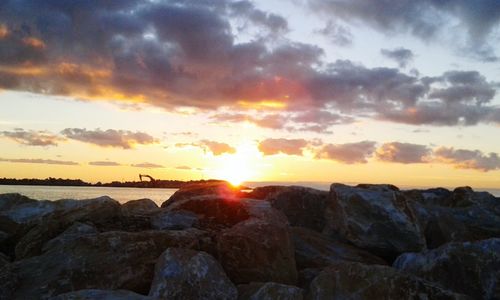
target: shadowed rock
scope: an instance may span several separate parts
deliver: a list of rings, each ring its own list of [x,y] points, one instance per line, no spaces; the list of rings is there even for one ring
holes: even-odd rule
[[[164,229],[175,230],[180,230],[184,229],[191,228],[199,223],[198,216],[194,213],[190,211],[180,210],[176,210],[174,211],[163,211],[152,216],[151,221],[151,225],[153,229],[164,230]]]
[[[387,263],[382,259],[368,252],[347,244],[335,240],[329,239],[314,231],[305,228],[297,227],[292,227],[292,235],[294,243],[295,253],[295,258],[298,269],[311,268],[318,268],[325,267],[340,260],[344,260],[364,263],[369,264],[377,264],[386,265]]]
[[[215,196],[218,198],[235,198],[241,196],[240,188],[234,186],[227,182],[223,181],[208,181],[199,183],[186,185],[181,188],[174,193],[168,200],[162,203],[161,207],[167,207],[177,202],[182,200],[186,200],[202,196]]]
[[[107,290],[89,289],[61,294],[50,299],[55,300],[93,300],[97,299],[102,300],[154,300],[155,298],[150,297],[138,294],[130,291],[122,290]]]
[[[410,275],[404,274],[390,267],[377,265],[365,265],[360,263],[344,262],[337,262],[323,271],[311,282],[307,299],[327,300],[362,299],[384,299],[388,300],[411,299],[468,299],[463,295],[457,294],[426,281]]]
[[[238,294],[236,288],[229,279],[220,265],[212,256],[204,252],[178,248],[169,248],[161,255],[156,264],[155,270],[155,274],[149,294],[151,296],[162,299],[236,299]]]
[[[274,299],[283,300],[303,300],[303,290],[295,286],[287,285],[271,282],[265,283],[253,283],[241,285],[238,285],[239,300],[276,300]]]
[[[445,287],[461,293],[467,294],[477,299],[496,299],[500,298],[500,239],[496,238],[476,242],[456,243],[452,243],[444,245],[436,249],[419,253],[406,253],[397,258],[394,263],[394,267],[404,272],[415,275],[440,284]]]
[[[332,184],[330,194],[333,204],[332,212],[329,218],[328,229],[324,232],[333,235],[338,234],[358,247],[370,250],[390,260],[400,253],[411,251],[418,251],[425,248],[425,239],[416,221],[415,214],[403,194],[389,185],[369,185],[365,187],[354,187],[338,184]]]
[[[147,294],[154,274],[154,264],[163,251],[169,247],[198,248],[205,235],[202,231],[192,229],[184,231],[150,231],[134,233],[126,232],[107,232],[94,235],[84,236],[51,249],[44,254],[15,262],[7,265],[0,270],[0,290],[7,299],[46,299],[62,293],[83,289],[124,289],[139,293]]]
[[[149,199],[143,198],[145,199],[141,199],[129,201],[121,205],[121,210],[122,214],[126,216],[129,215],[137,215],[153,213],[153,212],[158,211],[159,207],[156,203]]]

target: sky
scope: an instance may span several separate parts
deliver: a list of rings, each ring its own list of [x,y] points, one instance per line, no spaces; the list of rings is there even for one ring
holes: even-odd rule
[[[494,0],[401,1],[371,0],[217,0],[107,0],[66,1],[5,0],[0,3],[0,178],[79,178],[87,181],[138,180],[138,174],[147,174],[159,179],[191,180],[217,178],[237,183],[247,181],[302,182],[389,183],[404,186],[471,186],[479,188],[500,188],[500,75],[500,5]]]

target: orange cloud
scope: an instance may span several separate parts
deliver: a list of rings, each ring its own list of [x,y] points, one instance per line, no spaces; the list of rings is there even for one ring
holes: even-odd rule
[[[2,39],[8,36],[9,32],[8,28],[4,24],[0,24],[0,39]]]
[[[23,43],[28,46],[38,49],[42,49],[46,48],[46,44],[41,40],[37,38],[33,37],[27,37],[22,39]]]

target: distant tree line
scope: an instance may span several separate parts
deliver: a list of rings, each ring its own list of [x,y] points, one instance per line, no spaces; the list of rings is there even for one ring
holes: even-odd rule
[[[30,179],[26,178],[22,179],[8,178],[0,178],[0,185],[26,185],[49,186],[86,186],[109,187],[125,187],[148,188],[179,188],[187,184],[199,183],[216,181],[220,180],[199,180],[191,181],[169,180],[141,181],[127,181],[123,182],[117,181],[113,181],[109,183],[104,183],[98,182],[94,184],[86,182],[80,179],[67,179],[50,177],[45,179]]]

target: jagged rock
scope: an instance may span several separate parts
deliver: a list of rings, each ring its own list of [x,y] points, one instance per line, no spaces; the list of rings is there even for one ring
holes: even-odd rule
[[[0,217],[4,217],[17,224],[24,224],[38,221],[44,216],[53,212],[56,210],[56,204],[52,201],[40,201],[29,198],[19,194],[0,194]]]
[[[159,213],[155,215],[151,218],[151,225],[153,229],[164,230],[162,229],[179,230],[190,228],[198,224],[198,216],[194,213],[189,211],[179,210],[174,211],[164,211]]]
[[[157,204],[153,201],[149,199],[143,198],[145,199],[141,199],[129,201],[121,205],[121,210],[122,214],[126,216],[131,215],[135,215],[148,214],[157,211],[159,208]]]
[[[272,208],[269,202],[257,200],[241,199],[240,203],[250,217],[246,220],[239,223],[230,228],[222,230],[217,237],[217,244],[218,258],[231,280],[236,283],[263,282],[270,281],[287,284],[295,284],[297,280],[297,273],[295,265],[294,250],[289,227],[285,216],[280,212]]]
[[[257,199],[262,199],[270,202],[273,207],[283,212],[287,217],[290,225],[305,227],[321,232],[325,225],[325,211],[331,210],[331,202],[328,192],[305,187],[295,186],[285,187],[287,186],[268,186],[256,188],[245,197]]]
[[[311,282],[322,272],[324,268],[307,268],[299,271],[298,276],[298,282],[297,286],[305,290],[309,288]]]
[[[239,300],[303,300],[303,290],[295,286],[281,284],[273,282],[267,282],[265,283],[253,283],[241,285],[238,285]]]
[[[48,241],[54,238],[63,232],[75,222],[89,222],[95,224],[105,224],[119,218],[120,216],[120,204],[116,201],[108,197],[100,197],[100,198],[84,200],[60,200],[59,205],[65,208],[56,211],[45,217],[35,226],[31,229],[20,239],[15,248],[16,259],[22,259],[41,254],[42,246]],[[74,203],[80,201],[83,203]]]
[[[368,252],[338,241],[324,237],[324,236],[314,231],[305,228],[297,227],[292,227],[292,235],[294,243],[295,253],[295,258],[298,269],[311,268],[318,268],[325,267],[336,261],[343,260],[366,263],[367,264],[377,264],[386,265],[387,263],[382,259]]]
[[[500,237],[500,202],[490,194],[485,192],[475,192],[468,187],[456,189],[452,192],[433,193],[428,190],[414,190],[406,195],[413,200],[411,204],[416,214],[419,225],[423,229],[428,248],[432,249],[449,242],[455,242],[474,241],[496,237]]]
[[[2,243],[9,238],[10,235],[8,233],[1,231],[0,232],[0,244]]]
[[[104,300],[154,300],[155,298],[150,297],[138,294],[130,291],[124,290],[108,290],[88,289],[82,290],[61,294],[55,297],[51,298],[51,300],[97,300],[95,299]]]
[[[402,271],[413,274],[431,281],[438,283],[444,287],[462,293],[467,294],[477,299],[496,299],[500,298],[500,239],[496,238],[476,242],[456,243],[452,243],[444,245],[436,249],[420,253],[406,253],[401,255],[394,263],[394,267]]]
[[[50,240],[42,246],[42,252],[48,251],[49,249],[54,248],[61,245],[66,244],[79,238],[86,235],[90,235],[100,233],[94,225],[85,223],[75,222],[62,233],[58,236]]]
[[[6,255],[0,252],[0,268],[1,268],[5,265],[9,263],[10,263],[10,258]]]
[[[332,184],[330,191],[333,207],[329,220],[328,227],[325,233],[332,235],[338,234],[358,247],[367,249],[385,258],[390,259],[401,253],[411,251],[418,251],[425,248],[425,238],[417,223],[415,214],[403,194],[389,185],[372,185],[353,187],[340,184]]]
[[[188,200],[193,198],[197,198],[201,196],[214,196],[217,198],[234,198],[238,197],[241,193],[239,187],[235,187],[229,183],[224,181],[209,181],[205,182],[186,185],[182,187],[173,194],[167,201],[163,202],[161,206],[162,208],[167,207],[179,201],[184,200]]]
[[[229,279],[220,265],[213,257],[205,252],[179,248],[168,248],[160,257],[156,263],[155,274],[149,294],[151,296],[164,299],[237,299],[237,289]]]
[[[311,283],[307,297],[307,299],[314,299],[319,300],[326,299],[330,300],[341,299],[384,299],[388,300],[411,299],[467,299],[467,297],[444,289],[436,285],[413,276],[401,273],[394,269],[387,266],[375,265],[365,265],[360,263],[346,262],[337,262],[320,273]]]
[[[5,278],[9,280],[0,281],[0,290],[7,299],[46,299],[62,293],[83,289],[124,289],[139,293],[147,294],[154,274],[154,264],[163,251],[169,247],[198,248],[206,233],[195,229],[190,229],[183,231],[149,231],[133,233],[129,232],[107,232],[94,235],[88,235],[53,248],[43,254],[11,263],[0,270],[0,279]]]

